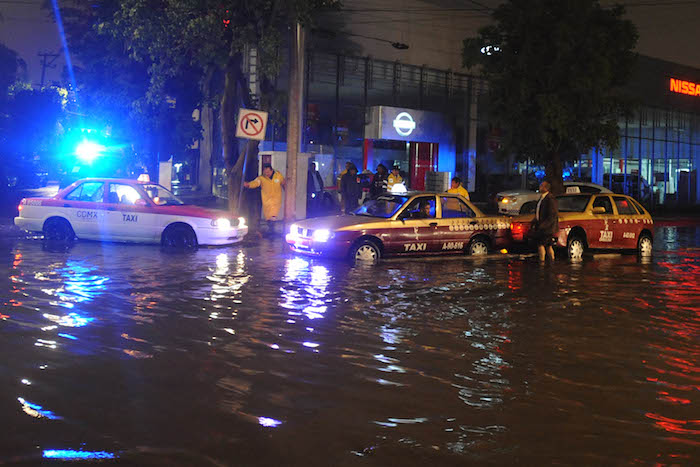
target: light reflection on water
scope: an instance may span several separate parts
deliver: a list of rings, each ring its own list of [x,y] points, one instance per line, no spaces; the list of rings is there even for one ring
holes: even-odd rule
[[[79,458],[84,453],[118,452],[138,463],[141,446],[148,446],[175,466],[191,464],[191,455],[207,456],[227,465],[306,465],[309,451],[320,455],[326,465],[349,464],[359,455],[381,465],[548,463],[618,464],[623,463],[688,463],[700,449],[699,395],[700,321],[698,282],[700,278],[700,228],[668,228],[659,230],[653,262],[640,264],[634,256],[607,256],[574,264],[561,260],[544,268],[528,258],[501,255],[482,259],[387,261],[374,268],[350,268],[346,264],[289,256],[279,244],[264,242],[260,247],[204,249],[190,255],[169,255],[151,247],[82,243],[65,253],[42,251],[38,242],[17,241],[0,248],[0,260],[8,273],[1,289],[0,352],[18,356],[1,364],[0,385],[17,389],[13,406],[0,405],[0,418],[18,429],[0,441],[0,459],[41,449]],[[40,430],[33,424],[41,419],[50,424]],[[189,445],[187,456],[172,449]]]

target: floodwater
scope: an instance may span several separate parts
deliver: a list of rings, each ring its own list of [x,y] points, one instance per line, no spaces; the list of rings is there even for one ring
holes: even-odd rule
[[[281,242],[265,241],[258,246],[204,249],[188,254],[168,254],[157,247],[79,242],[68,251],[45,251],[40,240],[0,238],[0,464],[53,464],[52,459],[89,459],[128,465],[322,465],[326,466],[579,464],[584,465],[699,465],[700,449],[700,226],[657,228],[653,261],[642,264],[634,255],[590,257],[575,265],[559,258],[554,265],[541,266],[531,257],[498,254],[484,258],[390,260],[370,269],[291,256]]]

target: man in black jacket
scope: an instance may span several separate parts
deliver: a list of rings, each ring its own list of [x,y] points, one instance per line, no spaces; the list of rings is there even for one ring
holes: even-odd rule
[[[378,196],[387,191],[388,173],[387,168],[382,164],[377,165],[377,171],[372,180],[370,187],[370,197],[374,198]]]
[[[362,189],[357,176],[357,168],[353,163],[349,168],[347,172],[341,179],[341,192],[345,213],[349,214],[355,210],[358,206],[358,202],[362,194]]]
[[[538,254],[540,262],[544,262],[546,254],[552,262],[554,259],[553,245],[558,233],[558,204],[554,195],[550,192],[551,188],[551,184],[547,181],[543,181],[539,186],[540,198],[537,204],[535,220],[533,218],[531,229],[532,237],[536,244],[538,249]]]

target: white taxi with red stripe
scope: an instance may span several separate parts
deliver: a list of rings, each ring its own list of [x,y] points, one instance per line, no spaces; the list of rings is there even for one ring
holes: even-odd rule
[[[162,186],[150,182],[122,179],[103,179],[94,178],[78,180],[51,198],[24,198],[19,206],[19,215],[14,221],[17,226],[25,230],[43,232],[46,239],[57,240],[83,239],[146,243],[160,243],[166,246],[185,247],[194,247],[198,245],[224,245],[240,242],[249,231],[244,218],[231,218],[229,212],[187,205]]]

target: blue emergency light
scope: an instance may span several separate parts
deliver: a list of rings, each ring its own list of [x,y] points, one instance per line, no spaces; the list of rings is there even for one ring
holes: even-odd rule
[[[100,144],[91,141],[83,140],[76,148],[75,153],[78,158],[82,161],[86,163],[91,163],[105,151],[106,147]]]

